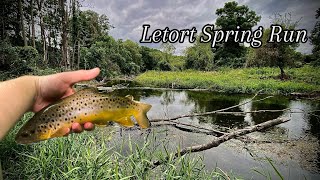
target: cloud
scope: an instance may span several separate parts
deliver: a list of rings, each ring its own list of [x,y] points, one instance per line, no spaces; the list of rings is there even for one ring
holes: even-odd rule
[[[168,0],[110,0],[106,1],[102,0],[93,0],[89,2],[84,2],[83,10],[91,9],[101,14],[105,14],[109,17],[110,21],[115,28],[110,31],[110,34],[117,39],[129,39],[138,42],[141,37],[143,28],[142,27],[143,24],[150,24],[151,26],[150,31],[158,28],[163,29],[166,27],[180,29],[196,27],[199,33],[203,26],[208,23],[214,23],[217,17],[215,14],[216,9],[223,7],[226,0],[178,0],[174,1]],[[262,18],[258,25],[268,27],[271,23],[270,17],[275,13],[280,13],[291,12],[294,20],[302,18],[300,22],[299,28],[307,29],[309,33],[315,24],[315,11],[320,7],[320,3],[316,0],[299,1],[285,0],[273,0],[269,1],[261,0],[240,0],[237,2],[241,5],[247,5],[252,10],[256,11]],[[182,54],[184,49],[191,44],[186,42],[182,44],[175,44],[177,54]],[[297,49],[306,54],[307,53],[311,52],[311,45],[308,43],[304,43]],[[161,44],[142,44],[151,47],[158,48]]]

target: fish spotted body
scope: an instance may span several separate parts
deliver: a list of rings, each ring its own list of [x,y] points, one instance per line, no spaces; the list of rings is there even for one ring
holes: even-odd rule
[[[112,121],[126,127],[130,127],[135,126],[131,118],[133,116],[141,128],[147,128],[151,125],[146,115],[146,113],[150,110],[151,105],[135,101],[134,101],[132,96],[121,97],[111,96],[97,92],[97,89],[89,88],[78,91],[77,93],[76,93],[59,101],[44,108],[33,116],[19,131],[16,137],[16,142],[20,144],[27,144],[49,139],[52,138],[65,136],[66,128],[71,128],[72,123],[76,122],[83,124],[86,122],[91,122],[98,125],[106,125]]]

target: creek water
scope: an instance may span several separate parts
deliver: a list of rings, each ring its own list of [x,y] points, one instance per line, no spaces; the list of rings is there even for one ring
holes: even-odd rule
[[[320,179],[320,147],[319,143],[320,133],[320,112],[320,101],[290,99],[289,97],[281,96],[275,96],[265,100],[256,102],[250,102],[238,107],[228,110],[235,112],[243,112],[261,110],[278,110],[289,108],[298,113],[285,111],[281,112],[248,113],[244,115],[218,114],[213,115],[185,118],[180,119],[177,121],[204,127],[208,127],[222,130],[231,129],[238,129],[253,125],[282,116],[289,117],[290,121],[276,126],[260,132],[255,132],[248,135],[253,141],[247,142],[235,139],[226,142],[217,147],[195,154],[202,156],[206,169],[210,170],[217,167],[238,177],[242,177],[246,179],[266,179],[255,170],[275,178],[279,178],[272,166],[265,158],[270,158],[273,164],[281,173],[285,179]],[[149,119],[165,119],[191,113],[200,113],[212,111],[240,104],[249,101],[253,95],[219,93],[207,91],[177,90],[163,89],[159,90],[145,89],[119,89],[112,92],[114,94],[124,96],[129,94],[134,96],[135,100],[151,104],[153,107],[148,113]],[[165,130],[165,134],[158,138],[166,138],[170,141],[170,146],[174,148],[207,143],[214,138],[210,135],[188,132],[182,130],[171,126],[157,127],[159,131]],[[258,99],[266,97],[266,95],[255,97]]]

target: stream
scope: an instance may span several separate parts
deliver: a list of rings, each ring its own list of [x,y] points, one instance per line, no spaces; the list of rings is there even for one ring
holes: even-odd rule
[[[201,152],[193,154],[203,157],[203,161],[207,170],[211,170],[217,167],[238,177],[249,179],[266,179],[261,175],[253,170],[255,169],[264,174],[270,174],[270,177],[279,178],[266,158],[272,159],[272,164],[279,170],[285,179],[320,179],[320,150],[319,146],[320,130],[320,112],[307,113],[311,111],[320,110],[320,101],[292,99],[284,96],[275,96],[265,100],[256,102],[250,102],[238,107],[228,110],[235,112],[243,112],[261,110],[278,110],[289,108],[302,113],[278,112],[248,113],[244,115],[218,114],[180,119],[178,121],[195,125],[217,129],[238,129],[264,122],[281,116],[290,117],[290,121],[273,127],[261,132],[256,132],[246,135],[258,141],[246,143],[240,140],[234,139],[221,144],[220,146]],[[220,93],[207,91],[179,90],[161,89],[157,90],[151,89],[129,89],[124,88],[115,90],[110,93],[122,96],[129,95],[133,95],[135,100],[151,104],[152,107],[148,114],[149,119],[164,119],[192,113],[200,113],[212,111],[240,104],[249,101],[254,95]],[[164,126],[157,129],[160,132],[164,132],[158,139],[165,138],[169,141],[173,150],[177,148],[206,143],[210,141],[213,137],[209,135],[183,131],[171,126]],[[264,98],[266,95],[258,95],[256,99]]]

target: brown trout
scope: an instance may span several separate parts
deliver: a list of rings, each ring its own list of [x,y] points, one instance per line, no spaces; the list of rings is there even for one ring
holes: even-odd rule
[[[16,142],[20,144],[27,144],[58,137],[62,137],[66,131],[64,128],[71,128],[72,123],[76,122],[83,124],[86,122],[91,122],[98,125],[105,125],[112,121],[126,127],[130,127],[134,126],[134,122],[130,119],[133,117],[141,128],[147,128],[151,125],[146,115],[146,113],[150,110],[151,105],[132,100],[134,98],[129,95],[125,97],[118,97],[100,93],[95,88],[88,88],[79,91],[76,93],[44,108],[38,112],[21,128],[16,136]]]

